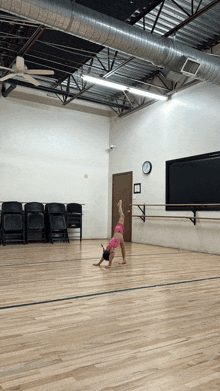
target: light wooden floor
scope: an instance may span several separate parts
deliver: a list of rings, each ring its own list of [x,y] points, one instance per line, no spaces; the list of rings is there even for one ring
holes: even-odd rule
[[[119,266],[121,259],[120,249],[116,249],[116,254],[112,269],[108,270],[104,269],[105,262],[100,268],[92,265],[101,258],[101,241],[90,241],[85,240],[81,243],[77,240],[70,243],[15,245],[0,246],[0,390],[15,391],[21,390],[34,391],[220,391],[220,256],[178,250],[174,249],[131,243],[126,243],[127,265]],[[102,241],[105,246],[108,241]]]

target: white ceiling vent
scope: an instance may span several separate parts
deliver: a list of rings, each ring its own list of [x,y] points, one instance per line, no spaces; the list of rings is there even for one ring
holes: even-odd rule
[[[187,58],[183,65],[180,71],[186,75],[191,76],[195,76],[197,73],[201,65],[201,62],[195,60],[191,58]]]

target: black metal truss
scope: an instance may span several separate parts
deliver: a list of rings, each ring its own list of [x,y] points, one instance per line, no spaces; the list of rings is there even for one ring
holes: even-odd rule
[[[32,84],[21,81],[22,80],[13,79],[13,82],[11,82],[9,87],[7,90],[5,83],[3,83],[2,88],[3,96],[5,97],[13,90],[14,90],[17,85],[45,92],[56,95],[61,101],[63,104],[66,97],[74,98],[76,94],[70,91],[69,92],[65,91],[62,89],[52,88],[47,86],[39,85],[41,86],[36,86]],[[79,99],[84,100],[103,105],[105,105],[119,109],[125,109],[129,110],[132,108],[129,106],[125,107],[124,105],[119,104],[115,102],[112,102],[106,101],[102,99],[86,97],[80,96]],[[6,96],[6,91],[8,91],[8,93]]]
[[[148,3],[148,6],[144,7],[144,9],[140,12],[136,14],[135,15],[130,17],[128,23],[132,25],[136,24],[139,21],[143,18],[143,20],[145,15],[146,15],[154,9],[161,3],[164,1],[162,0],[156,0],[158,1],[153,1]]]
[[[184,9],[185,13],[190,16],[174,28],[169,31],[162,36],[166,37],[171,36],[191,22],[212,8],[220,2],[220,0],[213,0],[211,3],[199,10],[203,0],[200,1],[194,13],[194,7],[193,0],[191,0],[191,8],[192,16]],[[167,89],[170,94],[176,87],[177,83],[171,82],[170,81],[171,87],[167,86],[164,80],[160,75],[161,71],[158,70],[147,76],[145,78],[140,80],[140,82],[145,82],[151,80],[153,85],[154,82],[158,77],[162,83],[166,85]],[[198,50],[203,50],[211,47],[220,41],[220,34],[213,39],[202,45],[197,47]],[[148,100],[146,103],[146,99],[143,99],[142,102],[135,106],[133,104],[131,111],[137,110],[148,105],[152,104],[155,100]],[[153,32],[155,28],[163,7],[165,1],[162,1],[158,12],[151,32]],[[123,117],[123,109],[118,109],[118,115]],[[195,80],[195,81],[189,83],[189,86],[199,82]],[[145,29],[145,22],[143,16],[143,29]],[[173,2],[182,9],[182,7],[177,4],[174,0],[170,0]],[[187,84],[187,77],[186,82]]]
[[[94,85],[87,85],[81,78],[80,83],[74,75],[76,69],[70,69],[69,73],[65,75],[50,87],[41,86],[42,90],[49,89],[51,93],[57,94],[63,105],[66,105],[76,98],[100,103],[109,106],[116,111],[119,116],[126,112],[141,108],[152,102],[145,98],[136,98],[130,94],[116,94],[110,97],[95,98],[92,92],[90,97],[89,95]],[[220,2],[220,0],[214,0],[209,4],[202,8],[202,0],[201,0],[195,8],[193,0],[191,0],[191,14],[178,3],[178,0],[160,0],[149,2],[147,7],[127,20],[128,24],[133,24],[142,19],[143,21],[143,29],[145,29],[145,15],[155,8],[160,5],[151,31],[153,33],[161,14],[165,1],[171,1],[183,11],[188,16],[185,20],[164,34],[165,37],[171,36],[191,22],[209,10]],[[103,78],[109,78],[113,73],[117,74],[121,68],[123,74],[123,67],[130,62],[136,59],[132,56],[123,61],[120,65],[116,65],[116,61],[119,53],[115,51],[113,58],[108,48],[107,66],[102,60],[102,55],[101,50],[104,48],[99,48],[99,50],[95,53],[83,58],[82,62],[77,65],[85,67],[88,75],[92,69],[97,69],[94,65],[94,58],[98,61]],[[166,80],[160,75],[161,70],[156,70],[140,80],[133,83],[132,86],[138,86],[144,83],[151,87],[162,89],[167,93],[171,93],[177,84]],[[31,47],[38,41],[42,33],[45,31],[46,27],[35,24],[36,28],[35,32],[29,37],[27,41],[16,53],[16,55],[25,55]],[[204,50],[211,47],[220,41],[220,35],[218,35],[202,45],[198,46],[198,50]],[[13,27],[12,35],[16,36],[18,31],[19,23]],[[13,46],[13,38],[9,36],[8,40]],[[23,83],[30,88],[37,88],[29,84]],[[10,67],[15,62],[14,61],[7,65]],[[22,85],[23,82],[16,81],[17,84]],[[30,28],[34,29],[32,23]],[[59,92],[56,91],[59,85]],[[3,50],[5,45],[1,45]]]
[[[39,25],[36,30],[32,35],[27,41],[23,47],[17,52],[16,56],[24,56],[30,49],[39,38],[42,34],[45,31],[46,27],[42,25]],[[16,60],[16,58],[6,66],[9,68],[12,67]],[[9,71],[5,71],[2,75],[2,77],[6,75],[8,72]]]
[[[220,44],[220,35],[216,35],[213,39],[208,40],[208,41],[203,43],[202,45],[198,45],[197,49],[202,51],[203,50],[212,49],[212,47],[218,44],[219,42]]]
[[[195,12],[190,15],[189,16],[186,20],[182,22],[178,25],[172,29],[168,32],[163,35],[166,37],[170,36],[194,20],[199,17],[203,14],[208,11],[220,2],[220,0],[213,0],[211,3],[204,7],[199,11],[199,8],[202,2],[202,0],[201,0]],[[192,8],[192,13],[193,11],[193,0],[191,0]]]
[[[148,2],[148,6],[143,8],[142,11],[133,17],[131,17],[125,22],[131,25],[133,25],[145,15],[148,13],[164,0],[151,0]],[[57,83],[53,86],[55,87],[61,84],[68,76],[68,75],[62,77],[62,78],[57,81]],[[96,56],[97,55],[105,48],[101,46],[96,52]],[[90,59],[89,57],[83,60],[81,65],[85,64]],[[72,72],[73,74],[75,71],[75,69],[73,69]],[[134,58],[133,56],[130,61]]]
[[[201,0],[195,10],[193,0],[191,0],[191,16],[187,10],[186,10],[179,4],[174,0],[170,0],[178,6],[188,17],[182,22],[164,34],[165,37],[171,36],[191,22],[215,6],[220,0],[213,0],[212,2],[201,9],[200,8],[202,4],[202,0]],[[151,86],[161,88],[155,81],[159,79],[164,86],[167,92],[171,93],[170,92],[176,87],[176,83],[167,80],[168,86],[164,79],[160,75],[161,70],[158,70],[149,75],[145,78],[134,84],[136,86],[141,84],[147,81],[152,80]],[[126,114],[127,112],[127,105],[131,106],[131,111],[137,108],[140,108],[146,106],[146,102],[152,103],[152,100],[146,100],[146,98],[140,98],[137,100],[134,96],[133,99],[130,95],[124,94],[123,104],[125,104]],[[112,74],[116,73],[119,68],[124,68],[122,67],[136,58],[134,57],[130,57],[119,66],[114,69],[113,61],[110,66],[110,61],[108,62],[109,66],[107,70],[99,58],[97,53],[96,57],[105,72],[107,72],[102,77],[107,78]],[[144,16],[154,8],[156,7],[154,2],[154,7],[143,10],[139,15],[134,18],[131,18],[132,22],[130,21],[132,24],[143,17],[143,29],[145,29],[145,25]],[[165,0],[161,0],[163,1],[158,1],[158,6],[160,4],[151,32],[152,34],[156,26],[162,10],[164,5]],[[84,85],[76,96],[78,97],[93,88],[94,84],[87,87]],[[119,107],[118,110],[119,111],[115,110],[119,116],[123,115],[123,108]],[[66,100],[64,104],[67,104],[76,98],[70,98],[72,99]],[[121,94],[116,94],[113,99],[117,100]],[[220,37],[215,37],[216,42]],[[117,58],[117,51],[116,56]]]

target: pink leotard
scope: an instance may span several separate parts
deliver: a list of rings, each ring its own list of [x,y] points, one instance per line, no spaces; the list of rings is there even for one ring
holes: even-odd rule
[[[123,224],[120,223],[119,222],[115,228],[115,233],[119,233],[118,232],[122,234],[123,236]]]
[[[111,248],[117,248],[120,244],[120,240],[114,237],[113,237],[109,243],[109,244],[106,248],[106,250],[109,250]],[[115,228],[115,233],[121,233],[123,236],[123,225],[120,223],[119,222]]]
[[[109,244],[106,248],[106,250],[109,250],[111,248],[117,248],[120,244],[120,242],[117,238],[113,237],[109,243]]]

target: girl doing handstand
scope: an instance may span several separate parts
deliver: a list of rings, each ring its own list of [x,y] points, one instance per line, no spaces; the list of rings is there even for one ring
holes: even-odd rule
[[[121,247],[123,262],[119,263],[120,264],[126,264],[125,251],[125,246],[124,242],[123,233],[124,219],[125,217],[122,210],[122,200],[120,200],[118,204],[117,203],[119,215],[120,217],[117,225],[115,228],[114,236],[113,237],[109,243],[105,250],[103,246],[102,246],[104,250],[103,253],[101,260],[96,264],[93,265],[96,266],[100,266],[101,263],[105,260],[109,260],[109,265],[104,267],[107,268],[105,269],[111,268],[112,262],[115,255],[115,248],[116,248],[120,245]]]

